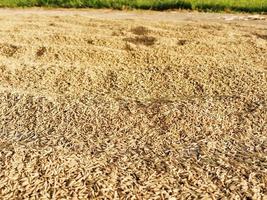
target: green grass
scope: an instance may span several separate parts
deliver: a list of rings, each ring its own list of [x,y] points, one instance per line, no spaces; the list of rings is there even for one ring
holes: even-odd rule
[[[44,6],[49,7],[82,8],[87,8],[85,7],[94,8],[107,8],[122,9],[126,8],[141,9],[145,9],[162,10],[179,8],[186,9],[193,9],[207,11],[230,11],[253,12],[267,12],[267,0],[0,0],[0,7],[21,7]]]

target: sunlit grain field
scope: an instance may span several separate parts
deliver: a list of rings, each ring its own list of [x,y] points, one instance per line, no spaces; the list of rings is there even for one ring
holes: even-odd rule
[[[222,18],[229,15],[194,13],[132,12],[81,10],[0,10],[0,199],[64,199],[68,198],[95,199],[224,199],[265,199],[267,194],[267,111],[266,107],[267,89],[267,25],[266,21],[239,20],[227,21]]]

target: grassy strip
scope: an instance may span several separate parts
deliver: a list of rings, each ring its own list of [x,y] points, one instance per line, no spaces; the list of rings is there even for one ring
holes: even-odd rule
[[[267,12],[267,0],[0,0],[0,7],[26,7],[39,6],[54,7],[77,8],[107,8],[122,9],[126,8],[143,9],[162,10],[179,8],[186,9],[192,9],[208,11],[233,11],[256,12]]]

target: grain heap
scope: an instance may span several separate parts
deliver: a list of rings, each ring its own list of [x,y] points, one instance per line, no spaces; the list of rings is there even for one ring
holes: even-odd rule
[[[224,22],[154,22],[143,20],[114,20],[92,19],[85,15],[69,14],[63,15],[49,14],[24,14],[16,15],[0,14],[0,199],[64,199],[69,198],[146,199],[190,198],[217,199],[221,198],[234,199],[241,197],[252,199],[267,198],[267,111],[266,107],[267,89],[266,71],[267,63],[267,29],[260,26],[251,27],[244,25],[228,24]]]

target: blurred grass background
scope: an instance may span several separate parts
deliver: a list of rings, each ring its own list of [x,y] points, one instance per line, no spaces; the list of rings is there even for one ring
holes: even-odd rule
[[[267,12],[267,0],[0,0],[0,7],[30,7],[37,6],[54,7],[77,8],[102,8],[125,9],[150,9],[155,10],[178,9],[188,9],[206,11],[229,11],[252,12]]]

